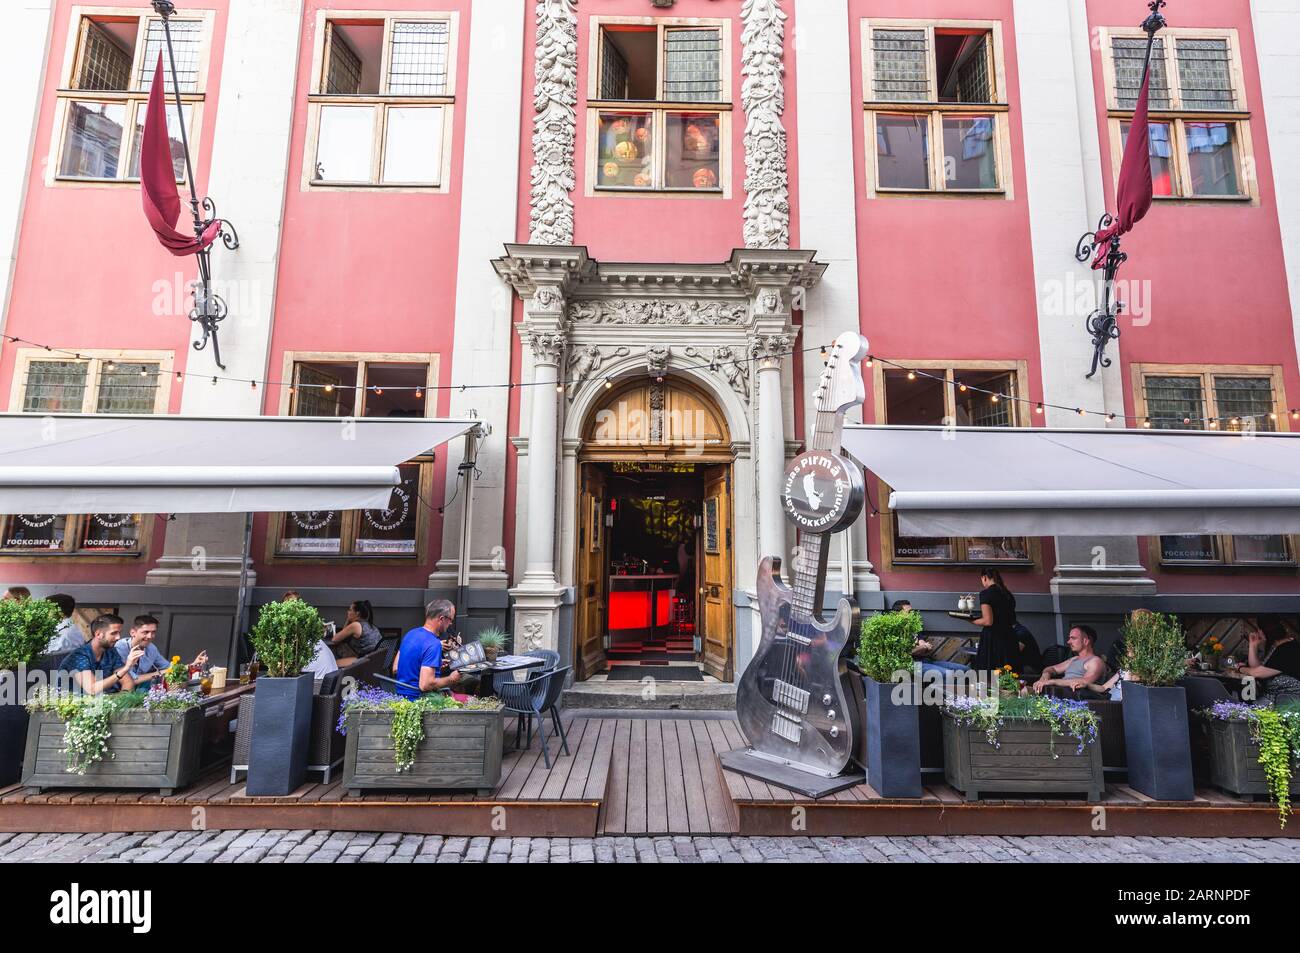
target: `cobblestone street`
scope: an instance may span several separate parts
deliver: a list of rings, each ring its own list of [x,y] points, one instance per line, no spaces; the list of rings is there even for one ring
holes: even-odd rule
[[[43,862],[210,863],[504,863],[541,862],[576,863],[698,863],[829,862],[862,863],[1085,862],[1094,863],[1300,862],[1300,840],[1252,839],[1033,837],[970,836],[966,837],[768,838],[719,837],[477,838],[295,830],[89,834],[0,834],[0,863]]]

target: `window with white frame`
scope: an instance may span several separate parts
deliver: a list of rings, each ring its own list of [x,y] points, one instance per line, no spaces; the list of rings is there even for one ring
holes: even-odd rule
[[[426,528],[425,504],[432,477],[432,457],[411,459],[399,467],[402,483],[394,489],[388,508],[347,511],[300,511],[279,515],[274,536],[276,556],[328,558],[419,557]],[[430,406],[431,364],[395,356],[361,358],[330,355],[308,359],[293,359],[288,414],[296,416],[350,417],[425,417]]]
[[[317,57],[319,68],[311,100],[312,143],[308,151],[308,180],[312,185],[437,188],[443,184],[454,89],[456,16],[452,14],[422,16],[414,14],[349,15],[323,13]]]
[[[726,31],[723,23],[659,21],[648,22],[639,19],[634,22],[600,22],[595,29],[595,80],[589,100],[590,134],[594,139],[592,181],[595,189],[605,191],[664,191],[718,193],[724,191],[730,99]]]
[[[26,350],[20,352],[12,407],[31,414],[83,413],[144,414],[165,412],[172,355],[161,353],[53,356],[42,349],[39,357]],[[13,514],[0,516],[0,555],[96,555],[135,556],[141,554],[143,518],[141,514],[100,513],[79,515],[45,514]]]
[[[1159,198],[1208,199],[1242,199],[1251,197],[1250,181],[1245,173],[1250,152],[1249,118],[1244,91],[1236,31],[1165,30],[1157,37],[1152,52],[1149,103],[1150,152],[1155,196]],[[1147,37],[1139,31],[1111,29],[1102,37],[1114,171],[1117,177],[1146,61]]]
[[[1196,366],[1140,364],[1133,367],[1137,409],[1145,429],[1216,430],[1235,432],[1274,432],[1286,427],[1285,401],[1280,367],[1254,366]],[[1291,566],[1296,563],[1294,543],[1290,536],[1274,534],[1229,535],[1189,534],[1161,536],[1156,542],[1158,561],[1167,566],[1245,565],[1250,566]]]
[[[186,175],[181,123],[190,142],[192,156],[196,150],[195,133],[204,95],[210,14],[171,17],[170,28],[181,106],[178,115],[161,17],[140,15],[138,9],[119,14],[115,11],[78,16],[74,22],[63,86],[58,93],[60,123],[54,167],[56,179],[109,182],[138,180],[145,108],[158,58],[162,54],[167,85],[167,128],[176,178],[182,182]]]
[[[876,384],[885,423],[893,425],[1014,427],[1027,424],[1022,405],[1016,398],[1023,390],[1023,371],[1018,363],[1003,364],[983,362],[976,365],[949,365],[921,363],[908,367],[878,368]],[[899,532],[895,515],[891,512],[883,519],[885,551],[891,565],[957,565],[995,563],[1009,565],[1033,565],[1035,555],[1029,539],[1020,537],[938,538],[904,536]],[[888,500],[888,489],[883,489],[882,497]]]
[[[1009,179],[1007,137],[1007,103],[1001,85],[1002,69],[1001,32],[998,23],[946,21],[866,21],[863,25],[864,94],[869,161],[875,192],[1003,192]]]

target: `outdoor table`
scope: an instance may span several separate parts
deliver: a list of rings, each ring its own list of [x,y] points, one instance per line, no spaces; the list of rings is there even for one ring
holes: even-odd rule
[[[1204,671],[1193,669],[1187,673],[1187,677],[1194,678],[1207,678],[1216,680],[1223,684],[1229,693],[1235,698],[1239,698],[1242,688],[1242,676],[1238,674],[1219,671]]]
[[[544,659],[528,656],[502,656],[492,663],[482,663],[472,666],[467,674],[478,675],[480,679],[480,689],[486,689],[486,695],[494,694],[494,680],[496,675],[544,666]]]

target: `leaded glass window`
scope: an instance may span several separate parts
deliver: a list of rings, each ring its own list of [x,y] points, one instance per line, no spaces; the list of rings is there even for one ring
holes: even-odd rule
[[[192,93],[197,91],[203,25],[199,21],[171,20],[170,28],[175,65],[177,85],[182,93]],[[152,19],[148,21],[144,52],[140,64],[137,88],[145,92],[150,91],[159,55],[163,57],[164,74],[169,95],[173,93],[171,63],[166,50],[166,42],[162,20]]]
[[[156,396],[159,383],[159,365],[155,363],[122,362],[105,365],[101,372],[95,412],[124,414],[153,413],[156,406]]]
[[[329,33],[328,66],[324,89],[324,93],[350,95],[359,93],[360,89],[362,66],[360,58],[338,31],[331,26]]]
[[[388,93],[392,95],[444,95],[447,90],[447,79],[449,40],[448,23],[444,21],[398,21],[393,24],[388,76]]]
[[[1175,41],[1182,108],[1190,110],[1203,109],[1231,110],[1235,108],[1236,98],[1233,86],[1230,53],[1227,39],[1200,39],[1180,38]]]
[[[926,29],[910,30],[876,29],[872,31],[874,66],[874,98],[879,101],[924,102],[931,99],[928,70],[929,54]]]
[[[128,90],[132,60],[132,51],[121,43],[105,28],[90,18],[82,20],[83,32],[78,72],[73,85],[81,90],[122,91]]]
[[[54,413],[79,413],[83,410],[87,381],[88,363],[75,361],[33,361],[28,364],[23,407],[23,412]]]
[[[1153,427],[1159,429],[1200,430],[1206,429],[1205,402],[1201,377],[1152,376],[1145,379],[1147,412]]]
[[[721,38],[717,29],[695,29],[687,30],[673,29],[666,32],[665,45],[665,72],[663,86],[663,98],[667,101],[714,102],[720,100],[722,91],[720,68]]]
[[[1277,429],[1273,417],[1275,403],[1270,379],[1259,377],[1232,377],[1214,376],[1215,396],[1220,426],[1234,431],[1248,429],[1252,420],[1254,429],[1269,432]]]
[[[1141,84],[1146,56],[1147,42],[1146,38],[1114,37],[1112,41],[1117,106],[1122,109],[1134,109]],[[1158,37],[1155,41],[1151,62],[1151,77],[1148,105],[1151,110],[1168,110],[1171,105],[1164,49],[1164,40]]]

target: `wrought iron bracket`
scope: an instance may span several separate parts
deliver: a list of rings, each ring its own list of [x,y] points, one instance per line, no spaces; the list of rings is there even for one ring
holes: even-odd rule
[[[1115,282],[1119,268],[1127,259],[1127,254],[1121,250],[1120,239],[1116,237],[1111,239],[1107,256],[1103,266],[1103,288],[1101,306],[1090,314],[1085,320],[1085,328],[1090,334],[1094,351],[1091,368],[1086,377],[1091,379],[1100,368],[1111,367],[1112,361],[1105,353],[1106,344],[1121,337],[1117,319],[1126,305],[1116,298]],[[1096,253],[1096,234],[1114,223],[1114,218],[1106,212],[1099,221],[1096,230],[1085,233],[1078,241],[1075,257],[1078,262],[1088,262]]]
[[[1167,0],[1150,0],[1148,6],[1150,13],[1140,26],[1143,31],[1147,33],[1149,37],[1154,37],[1155,33],[1167,26],[1167,21],[1159,11],[1167,5]]]
[[[212,289],[211,244],[195,253],[199,273],[192,284],[194,304],[188,317],[201,328],[202,338],[191,345],[196,350],[203,351],[211,340],[214,360],[219,369],[227,370],[221,359],[218,338],[219,326],[229,312],[224,299]],[[217,235],[226,249],[233,251],[239,248],[238,232],[229,221],[218,217],[215,204],[210,197],[198,198],[185,125],[182,120],[179,125],[190,191],[190,202],[195,236],[200,237],[214,224],[218,225]],[[168,19],[176,12],[175,4],[170,0],[151,0],[151,5],[163,22],[170,72],[178,117],[183,118],[183,110]]]

